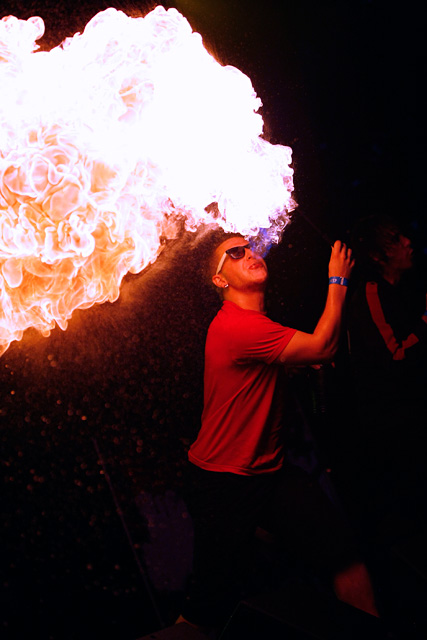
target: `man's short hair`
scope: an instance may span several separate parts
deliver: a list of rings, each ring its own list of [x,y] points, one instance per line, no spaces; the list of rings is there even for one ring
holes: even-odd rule
[[[219,246],[229,238],[243,238],[242,234],[226,232],[221,229],[212,233],[209,239],[209,245],[207,249],[207,258],[205,266],[205,280],[209,285],[214,287],[218,292],[218,288],[213,284],[212,279],[216,272],[218,264],[218,259],[216,255],[216,251]]]

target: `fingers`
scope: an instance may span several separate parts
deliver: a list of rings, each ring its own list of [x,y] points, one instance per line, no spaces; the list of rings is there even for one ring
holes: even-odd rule
[[[337,257],[340,256],[344,258],[348,258],[350,261],[352,258],[352,252],[351,248],[347,247],[346,243],[341,242],[340,240],[336,240],[332,248],[332,251]]]
[[[352,250],[344,243],[338,240],[334,243],[329,264],[329,276],[334,276],[349,277],[353,269],[355,262],[352,256]]]

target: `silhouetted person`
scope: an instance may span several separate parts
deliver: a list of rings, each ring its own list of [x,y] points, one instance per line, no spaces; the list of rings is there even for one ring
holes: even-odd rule
[[[349,340],[358,422],[355,432],[355,460],[360,472],[355,487],[363,524],[368,535],[380,542],[391,542],[419,527],[425,516],[427,446],[426,391],[427,318],[425,291],[417,279],[413,264],[413,251],[410,241],[393,221],[384,216],[373,216],[359,221],[354,230],[352,243],[361,275],[359,284],[349,304],[348,313]]]
[[[370,571],[381,596],[382,611],[395,625],[404,627],[403,638],[413,624],[417,630],[417,616],[425,614],[407,611],[402,604],[407,596],[396,577],[396,558],[405,563],[407,572],[415,571],[412,584],[418,583],[427,526],[427,454],[426,385],[427,325],[425,284],[414,266],[414,256],[410,241],[395,222],[385,216],[377,215],[359,221],[354,229],[351,242],[357,264],[356,277],[357,283],[348,305],[348,326],[350,361],[350,373],[346,391],[347,405],[353,409],[341,460],[337,457],[335,481],[343,496],[347,510],[353,517],[353,525],[358,530]]]

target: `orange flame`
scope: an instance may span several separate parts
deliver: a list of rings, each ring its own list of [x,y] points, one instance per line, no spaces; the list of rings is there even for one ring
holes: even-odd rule
[[[278,241],[294,206],[290,148],[262,140],[263,121],[257,112],[261,104],[248,78],[234,67],[220,65],[203,47],[202,39],[176,10],[158,7],[143,18],[132,18],[112,8],[97,14],[80,33],[48,52],[37,52],[35,41],[43,35],[44,23],[38,16],[25,21],[10,16],[0,20],[0,121],[0,355],[31,326],[47,336],[57,323],[64,331],[74,310],[117,299],[124,274],[138,273],[157,258],[162,248],[161,237],[173,238],[181,221],[190,230],[214,222],[229,230],[252,236],[266,228],[272,241]],[[215,202],[215,219],[209,205]]]

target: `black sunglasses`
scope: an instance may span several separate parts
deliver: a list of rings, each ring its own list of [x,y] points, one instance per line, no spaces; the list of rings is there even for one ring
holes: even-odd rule
[[[225,251],[220,260],[216,272],[216,276],[220,272],[223,266],[226,257],[229,256],[233,259],[236,260],[242,259],[245,255],[245,250],[251,248],[250,243],[245,245],[241,245],[229,248]]]

